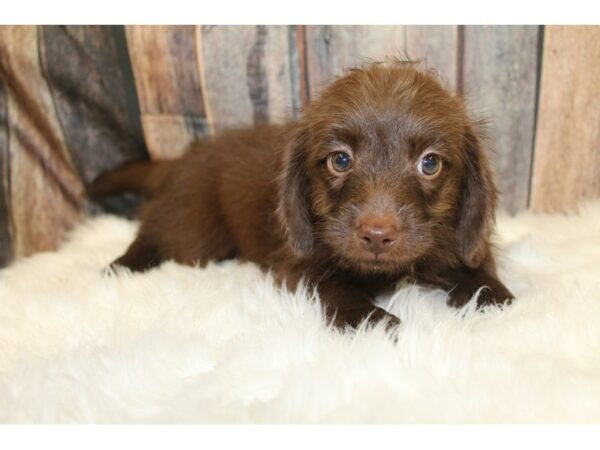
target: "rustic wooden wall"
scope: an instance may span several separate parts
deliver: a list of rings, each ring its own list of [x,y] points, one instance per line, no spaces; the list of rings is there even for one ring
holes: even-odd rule
[[[132,206],[121,198],[98,206],[87,202],[84,189],[99,172],[131,159],[177,157],[190,141],[216,134],[227,128],[279,122],[298,116],[303,106],[346,68],[388,56],[421,59],[438,73],[444,85],[467,98],[472,115],[489,119],[490,141],[495,149],[490,156],[496,170],[502,208],[515,213],[531,205],[538,210],[564,210],[575,205],[578,199],[600,195],[598,69],[600,58],[600,27],[478,26],[255,26],[36,26],[0,27],[0,264],[37,251],[54,248],[68,230],[87,213],[103,208],[124,213]]]
[[[39,57],[37,27],[0,27],[0,66],[5,94],[8,135],[8,153],[4,166],[8,173],[9,184],[6,190],[12,227],[11,239],[12,253],[17,256],[27,255],[40,251],[52,249],[63,238],[65,230],[71,227],[81,219],[84,199],[83,186],[74,169],[72,160],[68,151],[61,125],[55,113],[52,97],[45,80]]]
[[[12,239],[13,231],[10,213],[10,191],[9,166],[10,162],[8,150],[8,116],[6,92],[3,81],[0,79],[0,267],[6,265],[13,257]]]
[[[121,27],[88,26],[84,27],[48,27],[39,27],[39,50],[41,67],[49,88],[57,118],[61,124],[66,146],[75,169],[84,184],[88,184],[101,172],[130,159],[147,157],[141,133],[138,103],[130,66],[125,55],[121,54],[125,41],[125,36]]]
[[[544,63],[543,67],[532,185],[531,207],[536,211],[557,212],[572,210],[581,200],[600,197],[600,26],[548,26],[545,31]]]
[[[498,187],[500,191],[501,206],[513,213],[524,209],[528,206],[529,192],[529,180],[533,153],[533,141],[535,122],[535,102],[538,73],[538,64],[539,28],[530,26],[466,26],[464,30],[464,38],[462,73],[462,90],[469,101],[470,110],[489,119],[489,139],[493,149],[491,158],[496,170]]]
[[[150,155],[154,158],[166,158],[179,156],[191,141],[206,136],[208,132],[205,108],[198,67],[197,54],[196,31],[194,26],[127,26],[127,41],[136,83],[140,106],[145,139]]]

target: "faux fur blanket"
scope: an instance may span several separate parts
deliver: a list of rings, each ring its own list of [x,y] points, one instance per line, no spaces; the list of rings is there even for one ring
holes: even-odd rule
[[[475,311],[472,303],[459,312],[446,306],[444,292],[403,285],[386,307],[403,320],[394,342],[381,327],[345,334],[327,328],[317,304],[303,292],[292,295],[279,291],[254,265],[228,262],[201,269],[169,263],[145,274],[105,274],[101,270],[124,250],[134,236],[136,224],[114,217],[95,218],[79,228],[59,251],[32,256],[0,272],[0,422],[524,422],[600,422],[600,204],[590,205],[570,217],[524,214],[515,218],[499,217],[497,238],[501,276],[517,298],[510,308]]]

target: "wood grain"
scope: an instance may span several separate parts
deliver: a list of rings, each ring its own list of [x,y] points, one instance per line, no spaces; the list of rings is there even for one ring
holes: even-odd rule
[[[0,79],[0,267],[4,267],[9,263],[13,256],[12,241],[12,236],[13,232],[10,211],[10,198],[9,171],[10,164],[8,144],[9,135],[8,124],[8,108],[5,89],[1,77]]]
[[[206,119],[191,116],[160,114],[142,115],[142,121],[145,134],[147,140],[150,144],[150,152],[155,159],[169,159],[181,156],[185,151],[191,139],[205,136],[206,132]]]
[[[545,41],[539,112],[532,183],[531,207],[534,211],[551,212],[574,210],[582,201],[600,197],[600,26],[547,26],[545,30]]]
[[[458,38],[459,30],[458,26],[451,25],[419,26],[406,26],[406,43],[407,55],[412,59],[424,59],[427,66],[437,72],[445,87],[455,91],[460,88],[457,83],[457,78],[459,67],[459,57],[461,56],[458,48],[459,42]]]
[[[9,126],[10,190],[10,201],[14,230],[13,250],[16,257],[29,255],[38,251],[54,249],[62,239],[66,231],[78,222],[82,215],[83,203],[83,187],[74,170],[59,123],[55,115],[52,99],[39,64],[37,28],[30,26],[0,27],[0,71],[4,78],[7,95]]]
[[[44,74],[48,80],[56,110],[62,126],[71,156],[80,176],[87,185],[100,173],[130,160],[148,158],[143,139],[135,89],[129,61],[119,53],[127,50],[122,27],[94,26],[42,26],[40,30],[40,52]]]
[[[300,66],[296,35],[298,28],[291,26],[203,26],[198,39],[203,56],[202,61],[206,92],[206,98],[212,126],[215,132],[230,128],[247,127],[264,123],[279,123],[296,115],[302,103]]]
[[[345,70],[369,61],[382,60],[389,56],[394,57],[406,57],[406,49],[405,30],[403,26],[306,26],[306,48],[310,98],[314,98],[322,89]]]
[[[499,206],[512,213],[525,209],[528,205],[529,191],[529,180],[532,162],[535,119],[535,100],[536,94],[539,26],[465,26],[464,31],[464,44],[463,89],[469,102],[470,108],[474,115],[482,115],[490,120],[490,141],[496,151],[490,155],[496,170],[498,186],[501,194]]]
[[[195,26],[126,26],[127,40],[139,99],[145,138],[149,153],[154,158],[175,157],[181,154],[189,142],[206,136],[209,132],[200,77],[198,71]],[[183,116],[181,121],[153,120],[153,116]],[[180,134],[179,141],[166,145],[173,134],[177,122],[182,126],[175,132]],[[182,124],[192,121],[197,126],[189,127]],[[164,123],[168,128],[161,128]]]
[[[308,80],[306,56],[306,25],[297,25],[288,27],[289,40],[290,44],[290,69],[291,81],[293,93],[292,98],[293,114],[296,118],[300,116],[303,107],[307,105],[309,101],[308,86]]]

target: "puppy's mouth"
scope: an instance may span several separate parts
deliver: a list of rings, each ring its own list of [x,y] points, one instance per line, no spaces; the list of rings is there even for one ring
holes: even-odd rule
[[[350,266],[355,269],[363,272],[372,273],[391,273],[399,271],[407,264],[406,261],[399,261],[394,258],[390,258],[383,255],[374,255],[371,257],[346,257],[345,259],[346,265]]]

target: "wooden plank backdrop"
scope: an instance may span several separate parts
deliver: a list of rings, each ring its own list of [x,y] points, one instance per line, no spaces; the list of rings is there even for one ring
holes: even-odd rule
[[[214,132],[230,128],[247,127],[264,123],[278,123],[297,115],[301,103],[299,81],[299,69],[297,43],[298,27],[290,26],[203,26],[198,34],[199,45],[202,53],[202,67],[209,120]]]
[[[542,78],[532,186],[531,206],[535,211],[556,212],[571,210],[582,200],[600,197],[600,26],[548,26],[545,31],[544,62]]]
[[[196,28],[192,26],[126,26],[128,45],[137,87],[145,139],[152,158],[171,158],[181,155],[189,143],[208,134],[208,127],[197,59]]]
[[[402,57],[406,56],[405,31],[405,26],[323,26],[306,26],[306,60],[309,85],[308,90],[310,98],[314,98],[325,86],[346,69],[370,61],[381,60],[390,55]]]
[[[5,265],[13,258],[12,239],[13,229],[10,214],[10,193],[9,166],[10,162],[8,150],[8,141],[9,137],[8,130],[8,108],[5,88],[0,78],[0,267]]]
[[[462,88],[459,78],[459,70],[461,67],[461,43],[460,38],[462,27],[450,26],[408,26],[405,28],[406,32],[406,52],[407,56],[413,59],[424,59],[427,67],[436,71],[444,86],[454,91],[458,91]]]
[[[54,105],[63,130],[68,148],[75,167],[86,186],[102,172],[130,160],[147,157],[141,130],[139,107],[129,61],[121,57],[119,45],[124,46],[125,38],[122,27],[102,26],[46,26],[40,28],[40,58],[44,75],[48,82]]]
[[[533,154],[533,139],[535,123],[535,99],[537,82],[538,27],[526,26],[465,26],[464,31],[464,41],[462,79],[462,88],[472,112],[489,120],[489,138],[494,150],[491,154],[491,160],[496,170],[501,207],[513,213],[526,208],[528,203],[531,165]]]
[[[501,193],[501,207],[513,213],[531,206],[538,210],[563,210],[573,207],[579,199],[600,195],[598,73],[600,27],[545,27],[545,44],[540,41],[542,26],[397,26],[259,25],[255,26],[138,26],[0,27],[0,265],[13,258],[56,247],[68,229],[99,205],[89,205],[84,196],[85,187],[100,171],[131,159],[176,157],[184,151],[189,142],[216,134],[226,129],[281,122],[298,116],[303,105],[346,68],[391,56],[424,60],[427,67],[437,72],[445,85],[468,99],[471,113],[489,118],[491,137],[496,152],[491,155]],[[539,94],[539,117],[536,134],[537,98]],[[544,65],[540,92],[540,62]]]
[[[67,149],[61,126],[56,116],[51,95],[47,87],[40,65],[38,50],[38,28],[31,26],[17,27],[0,27],[0,67],[7,99],[9,137],[8,142],[10,191],[10,213],[13,226],[12,243],[14,256],[26,256],[40,251],[53,249],[63,239],[65,232],[81,220],[84,201],[83,186],[75,171]]]

